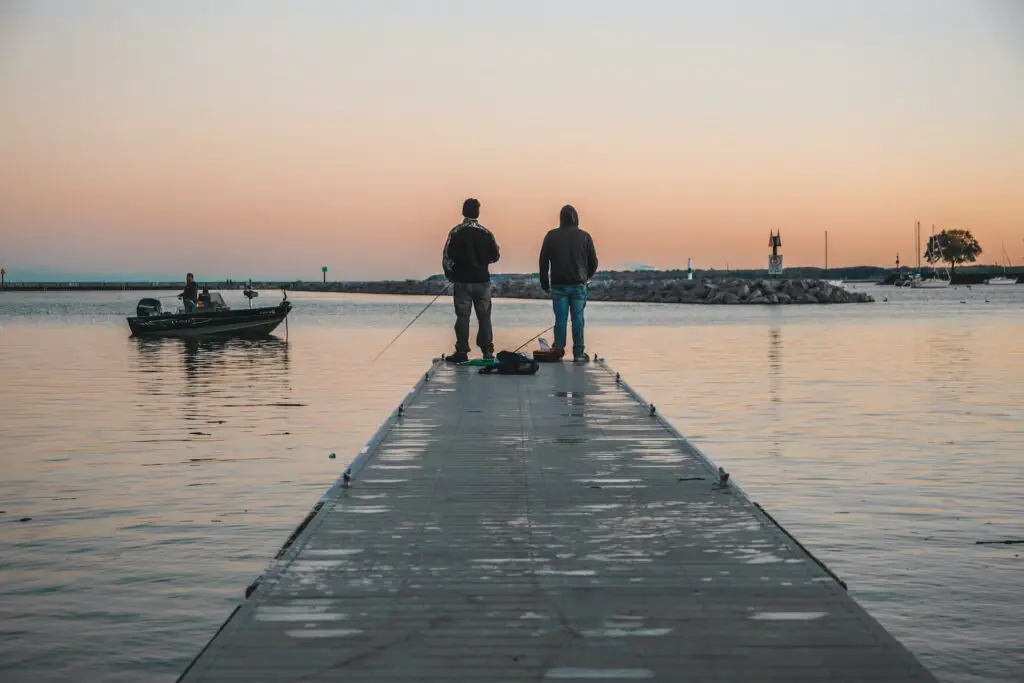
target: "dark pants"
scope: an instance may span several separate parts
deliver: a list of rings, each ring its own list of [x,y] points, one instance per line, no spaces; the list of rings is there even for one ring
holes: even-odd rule
[[[478,325],[476,343],[483,353],[493,353],[493,335],[491,323],[491,291],[490,282],[484,283],[454,283],[453,296],[456,315],[455,329],[456,335],[456,352],[468,353],[470,349],[469,340],[470,317],[471,311],[475,309]]]

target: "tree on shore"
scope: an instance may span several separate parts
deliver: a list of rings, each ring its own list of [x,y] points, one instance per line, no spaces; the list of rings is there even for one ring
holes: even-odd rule
[[[982,248],[970,231],[959,229],[945,230],[929,237],[924,254],[925,259],[932,264],[943,262],[949,263],[951,275],[955,273],[955,269],[958,264],[975,262],[982,252]]]

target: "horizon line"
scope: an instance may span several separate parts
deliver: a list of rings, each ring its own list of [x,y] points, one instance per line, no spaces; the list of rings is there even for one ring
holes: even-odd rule
[[[126,277],[90,275],[89,279],[70,277],[55,279],[5,279],[5,284],[51,284],[55,285],[82,284],[167,284],[183,282],[185,278],[149,278],[137,279]],[[252,278],[216,277],[202,278],[197,277],[196,282],[243,284],[250,281],[254,283],[307,283],[322,282],[321,278]],[[898,267],[862,264],[854,266],[825,267],[820,265],[801,265],[785,267],[783,271],[812,270],[824,272],[833,272],[857,270],[870,270],[894,273]],[[328,283],[356,283],[425,281],[433,279],[444,279],[443,273],[435,273],[422,277],[395,277],[347,279],[328,279]],[[686,267],[671,268],[617,269],[599,269],[596,273],[627,273],[640,275],[650,273],[688,272]],[[767,268],[710,268],[693,268],[693,274],[710,272],[723,273],[769,273]],[[957,265],[958,270],[997,268],[1015,270],[1024,266],[1003,266],[997,263],[989,264],[974,263]],[[492,272],[490,277],[539,277],[538,272]],[[921,269],[943,268],[943,264],[922,264]],[[899,270],[915,270],[917,265],[900,264]]]

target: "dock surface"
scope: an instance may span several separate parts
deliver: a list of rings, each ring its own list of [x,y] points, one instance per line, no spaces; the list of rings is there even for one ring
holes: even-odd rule
[[[244,600],[179,680],[186,682],[365,682],[564,681],[604,683],[629,680],[725,682],[809,681],[904,682],[937,680],[846,592],[844,585],[731,481],[722,486],[717,468],[603,364],[552,363],[533,376],[479,375],[476,368],[435,364],[352,464],[352,482],[338,481],[322,498]]]

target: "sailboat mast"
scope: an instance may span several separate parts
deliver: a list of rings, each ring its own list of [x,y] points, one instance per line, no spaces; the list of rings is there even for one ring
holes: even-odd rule
[[[915,225],[915,229],[916,249],[915,251],[917,256],[916,261],[917,267],[917,271],[920,272],[921,266],[920,234],[920,222],[916,220]]]
[[[825,270],[827,276],[828,266],[828,232],[826,229],[825,234]]]

